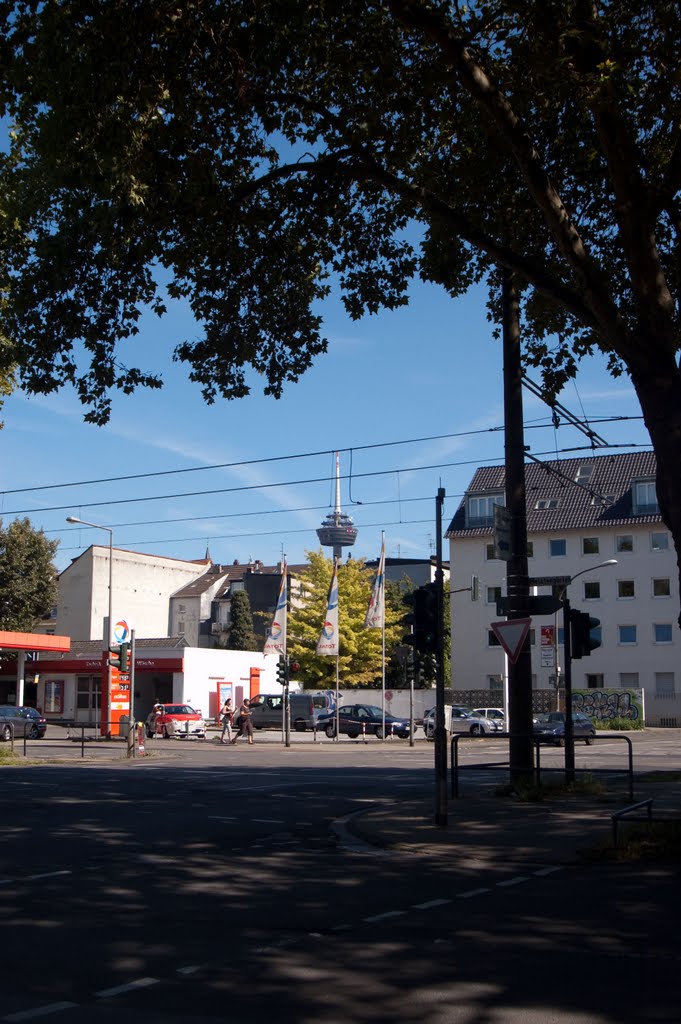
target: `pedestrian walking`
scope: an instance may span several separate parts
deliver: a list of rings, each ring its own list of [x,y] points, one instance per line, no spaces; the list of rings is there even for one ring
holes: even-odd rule
[[[237,739],[242,736],[247,736],[247,741],[249,745],[253,744],[253,727],[251,717],[250,699],[245,699],[238,710],[236,717],[236,724],[239,730],[231,742],[236,743]]]
[[[223,744],[231,742],[233,738],[232,733],[232,727],[234,715],[234,710],[231,698],[227,698],[224,703],[221,710],[222,731],[220,741]]]

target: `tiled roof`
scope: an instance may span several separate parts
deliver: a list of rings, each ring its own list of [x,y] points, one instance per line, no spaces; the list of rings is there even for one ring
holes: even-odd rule
[[[135,638],[135,645],[136,651],[154,649],[160,649],[175,650],[185,648],[189,646],[184,637],[164,637],[160,638]],[[92,657],[102,653],[102,639],[89,641],[83,640],[72,640],[70,651],[67,657],[80,656],[88,656]]]
[[[550,531],[594,527],[609,527],[662,522],[660,514],[632,515],[632,481],[656,478],[656,460],[653,452],[636,452],[631,453],[577,458],[538,463],[530,462],[525,465],[527,524],[528,534]],[[471,496],[504,491],[505,466],[480,467],[474,475],[446,533],[446,537],[485,535],[492,534],[492,525],[465,528],[466,499]],[[582,483],[576,484],[579,472],[590,466],[592,470]],[[536,508],[537,502],[544,501],[549,505],[556,501],[555,507]]]

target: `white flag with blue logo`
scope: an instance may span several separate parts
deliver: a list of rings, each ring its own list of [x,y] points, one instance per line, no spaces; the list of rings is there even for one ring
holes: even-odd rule
[[[377,574],[374,583],[369,605],[364,622],[364,626],[368,628],[381,628],[384,622],[385,606],[385,545],[383,541]]]
[[[338,609],[338,598],[337,567],[334,562],[333,574],[329,591],[327,610],[325,619],[316,649],[316,654],[337,656],[339,652]]]
[[[286,653],[287,631],[287,567],[285,561],[282,566],[282,578],[276,607],[271,627],[263,649],[265,655],[273,653],[279,655]]]

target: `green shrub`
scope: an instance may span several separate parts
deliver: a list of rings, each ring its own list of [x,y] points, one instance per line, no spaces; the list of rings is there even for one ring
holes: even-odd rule
[[[644,730],[644,722],[639,719],[635,720],[624,718],[616,718],[608,721],[593,720],[594,725],[597,730],[623,731]]]

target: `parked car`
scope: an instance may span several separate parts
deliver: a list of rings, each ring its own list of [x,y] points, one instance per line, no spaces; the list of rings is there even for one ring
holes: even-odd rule
[[[445,726],[448,733],[468,732],[474,735],[479,734],[487,734],[504,731],[503,723],[496,719],[476,715],[471,709],[458,705],[445,705]],[[435,732],[435,717],[434,709],[432,715],[424,720],[424,730],[427,739],[433,740]]]
[[[15,739],[22,739],[26,736],[32,739],[44,738],[47,726],[47,721],[35,708],[23,706],[4,705],[0,707],[0,740],[9,741],[12,737],[12,731]]]
[[[342,705],[338,710],[339,728],[341,734],[345,734],[354,739],[362,735],[373,735],[379,738],[383,738],[383,721],[385,716],[385,732],[388,736],[393,734],[403,738],[408,738],[410,734],[410,723],[408,718],[401,718],[390,714],[386,712],[384,717],[381,707],[372,705],[360,704]],[[329,738],[334,738],[336,734],[336,711],[330,711],[318,717],[317,729],[323,729]]]
[[[328,711],[328,700],[324,694],[301,693],[293,693],[289,695],[291,728],[299,732],[316,728],[319,717]],[[282,729],[283,721],[283,693],[274,694],[260,694],[251,699],[251,720],[255,729]]]
[[[559,746],[564,746],[565,738],[565,712],[551,712],[550,713],[537,715],[533,723],[533,734],[546,742],[552,742]],[[572,714],[573,730],[575,739],[584,739],[586,744],[590,745],[596,735],[596,730],[592,720],[582,713],[577,712]]]
[[[200,711],[196,710],[188,704],[166,704],[156,706],[148,716],[146,722],[146,734],[149,739],[160,734],[163,738],[186,738],[190,736],[205,738],[205,723]]]
[[[500,722],[505,730],[506,726],[506,720],[503,708],[478,708],[473,710],[473,712],[476,716],[494,720]]]

